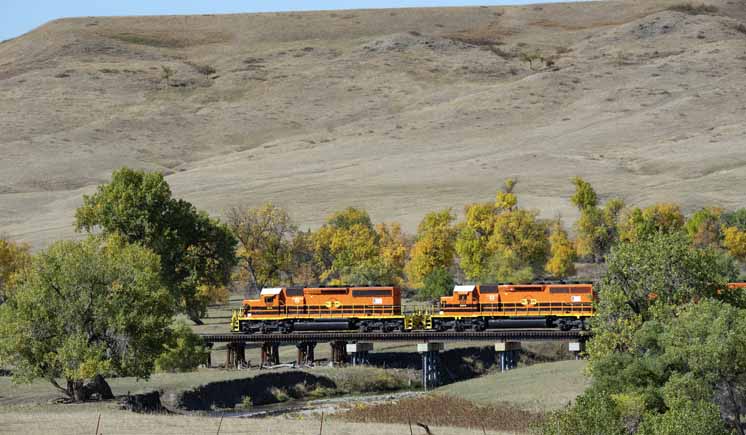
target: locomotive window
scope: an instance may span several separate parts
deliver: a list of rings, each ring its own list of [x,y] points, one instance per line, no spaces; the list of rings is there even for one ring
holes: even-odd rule
[[[481,293],[487,294],[494,293],[498,293],[498,286],[496,285],[483,285],[479,287],[480,294]]]
[[[303,296],[304,292],[302,291],[305,290],[301,287],[297,287],[295,288],[287,288],[286,291],[287,296]]]
[[[343,294],[347,294],[347,289],[343,288],[341,289],[323,289],[321,290],[321,294],[329,295],[334,294],[338,294],[336,295]]]
[[[566,294],[570,292],[570,289],[565,287],[551,287],[550,289],[550,293],[555,294]]]
[[[265,300],[266,303],[273,303],[275,296],[269,296],[271,297],[266,297]]]
[[[591,293],[591,289],[588,287],[574,287],[576,288],[572,288],[572,293]]]
[[[524,291],[528,292],[533,291],[542,291],[542,287],[538,286],[515,286],[517,287],[513,287],[513,290],[518,292],[522,292]]]
[[[367,289],[365,290],[352,290],[352,297],[378,297],[391,296],[391,290]]]

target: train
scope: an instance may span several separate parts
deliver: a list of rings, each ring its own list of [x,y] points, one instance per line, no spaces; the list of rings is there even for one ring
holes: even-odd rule
[[[298,331],[318,331],[401,332],[421,330],[450,331],[481,331],[500,328],[557,328],[561,330],[587,329],[589,319],[595,315],[596,294],[591,282],[541,282],[528,284],[488,284],[456,285],[450,295],[441,297],[436,306],[407,308],[402,306],[401,289],[395,286],[281,287],[263,288],[257,299],[244,299],[241,309],[234,312],[231,321],[231,330],[236,333],[250,334],[259,333],[290,333]]]

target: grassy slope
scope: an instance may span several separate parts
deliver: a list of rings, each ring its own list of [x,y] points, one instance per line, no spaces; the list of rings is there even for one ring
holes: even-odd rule
[[[588,386],[588,380],[582,373],[586,362],[573,360],[550,363],[537,364],[532,366],[519,368],[506,373],[495,373],[478,378],[445,386],[436,391],[456,395],[480,403],[493,403],[507,402],[528,409],[543,411],[562,407],[572,400]]]
[[[288,208],[302,226],[317,226],[330,211],[349,205],[366,206],[375,220],[398,220],[411,232],[426,211],[492,199],[501,179],[517,175],[522,205],[539,209],[545,217],[576,216],[568,201],[571,175],[584,175],[604,194],[623,196],[630,203],[678,200],[689,210],[704,205],[737,206],[743,196],[733,187],[746,181],[746,155],[743,151],[746,84],[742,79],[744,34],[735,29],[746,13],[734,1],[713,0],[721,14],[693,16],[664,10],[677,0],[631,0],[516,7],[447,8],[174,17],[83,18],[55,21],[0,46],[0,231],[40,247],[56,239],[74,236],[70,222],[82,195],[109,178],[112,169],[122,165],[165,171],[176,194],[215,214],[237,203],[256,205],[267,200]],[[555,68],[531,69],[517,54],[537,50],[555,58]],[[173,69],[175,76],[164,80],[162,66]],[[204,64],[215,68],[216,74],[204,74]]]

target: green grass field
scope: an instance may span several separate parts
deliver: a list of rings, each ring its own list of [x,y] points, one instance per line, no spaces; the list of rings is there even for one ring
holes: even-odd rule
[[[586,362],[571,360],[532,365],[527,367],[523,367],[503,373],[497,372],[473,379],[448,385],[440,388],[435,391],[460,397],[483,404],[509,403],[528,410],[541,411],[557,409],[567,404],[585,390],[589,384],[589,380],[583,373]]]

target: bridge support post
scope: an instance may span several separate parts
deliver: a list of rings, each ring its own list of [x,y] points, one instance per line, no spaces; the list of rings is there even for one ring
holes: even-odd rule
[[[428,389],[436,387],[441,384],[441,372],[439,352],[444,349],[444,345],[441,341],[434,343],[422,343],[417,345],[417,350],[422,356],[422,381],[423,389],[427,391]]]
[[[498,361],[502,372],[516,368],[519,358],[521,346],[520,342],[514,341],[507,341],[505,342],[499,342],[495,343],[495,349],[498,355]]]
[[[246,366],[245,349],[245,343],[241,342],[229,342],[227,345],[227,353],[225,367],[228,368],[240,368]],[[209,366],[209,359],[208,364]]]
[[[315,342],[301,342],[296,344],[297,350],[297,356],[296,364],[299,368],[304,365],[312,365],[315,359],[314,351],[316,344]]]
[[[576,360],[580,359],[581,355],[581,353],[585,352],[585,341],[579,341],[575,342],[569,342],[568,345],[568,350],[572,353],[574,354]]]
[[[272,342],[263,342],[261,350],[261,363],[260,368],[267,366],[275,365],[279,364],[279,344]]]
[[[347,363],[347,353],[346,349],[347,341],[330,341],[331,351],[331,361],[332,365],[341,365]]]
[[[346,345],[346,352],[351,355],[351,361],[353,366],[361,365],[365,365],[369,363],[369,353],[373,348],[373,343],[351,343]]]

